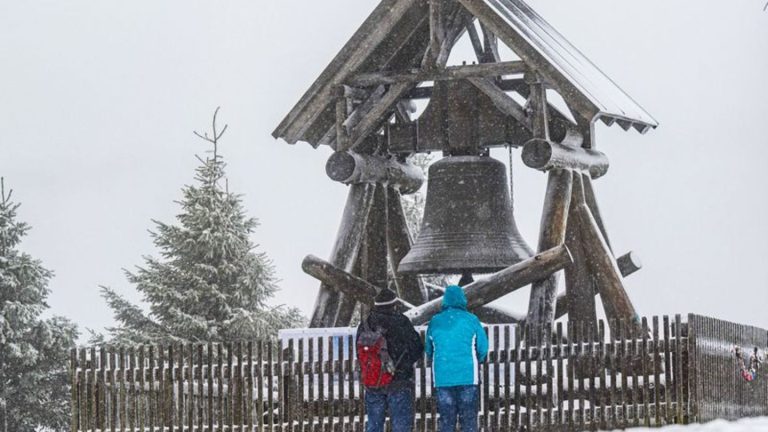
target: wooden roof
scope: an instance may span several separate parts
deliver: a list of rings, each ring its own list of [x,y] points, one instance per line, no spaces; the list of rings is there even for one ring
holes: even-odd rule
[[[535,70],[559,92],[574,113],[590,121],[600,119],[609,125],[616,122],[626,129],[633,127],[642,132],[657,126],[657,122],[643,109],[540,16],[521,0],[449,0],[453,11],[470,13],[507,45],[530,67]],[[385,71],[401,71],[419,67],[430,43],[429,8],[427,0],[383,0],[326,68],[272,134],[292,144],[302,140],[315,146],[322,145],[335,120],[335,89],[353,76],[361,73]],[[381,117],[388,117],[392,112],[388,112]]]

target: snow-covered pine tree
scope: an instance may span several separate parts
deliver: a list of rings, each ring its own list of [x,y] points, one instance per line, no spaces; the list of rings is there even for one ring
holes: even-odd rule
[[[38,430],[66,431],[69,425],[69,383],[67,366],[69,349],[74,346],[77,335],[76,326],[66,319],[59,317],[40,319],[41,314],[47,309],[46,299],[49,294],[48,283],[52,276],[52,272],[44,268],[41,262],[17,249],[30,227],[17,219],[18,204],[11,201],[12,190],[6,193],[4,182],[0,178],[0,432],[34,432]]]
[[[278,289],[273,264],[263,252],[257,252],[251,236],[258,225],[257,219],[246,216],[239,194],[230,193],[225,175],[226,164],[218,150],[218,141],[227,129],[217,130],[215,114],[212,135],[195,133],[213,147],[205,158],[197,157],[202,164],[196,169],[195,184],[182,188],[181,212],[175,225],[154,221],[156,228],[151,234],[161,258],[145,257],[145,264],[134,271],[126,271],[128,281],[135,286],[149,307],[149,313],[145,313],[141,307],[131,303],[110,288],[102,287],[102,294],[113,311],[118,326],[108,329],[113,343],[214,342],[253,339],[276,334],[278,329],[299,326],[303,319],[297,309],[280,306],[275,308],[267,303]]]

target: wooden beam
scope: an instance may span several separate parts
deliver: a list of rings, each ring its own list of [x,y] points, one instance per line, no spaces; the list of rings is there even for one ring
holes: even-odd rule
[[[490,78],[469,78],[468,80],[487,96],[488,96],[496,107],[502,112],[512,117],[529,130],[533,130],[531,120],[526,113],[524,108],[508,95],[497,85]]]
[[[639,259],[634,252],[630,252],[617,259],[623,277],[626,278],[638,271],[642,267],[637,263]],[[555,319],[559,319],[568,314],[569,302],[571,301],[567,291],[566,293],[562,293],[557,296]],[[573,266],[578,261],[571,247],[566,242],[566,245],[573,256],[574,264],[570,266],[566,267],[566,290],[568,286],[567,277],[568,268]],[[596,288],[592,291],[592,297],[599,295]],[[633,264],[628,264],[629,261]]]
[[[383,289],[361,278],[343,270],[313,255],[307,255],[302,262],[302,271],[320,281],[331,289],[353,300],[369,307],[373,305],[375,296]],[[414,306],[398,298],[398,302],[405,309],[412,309]]]
[[[496,273],[485,279],[474,282],[463,288],[468,301],[467,308],[471,309],[485,305],[503,296],[538,280],[545,279],[549,275],[563,269],[572,260],[566,246],[559,246]],[[406,316],[416,325],[424,324],[440,311],[443,299],[435,299],[407,312]]]
[[[585,250],[590,273],[598,288],[608,320],[625,321],[632,324],[639,331],[639,317],[624,288],[623,279],[619,267],[601,233],[594,218],[584,200],[583,194],[579,197],[574,189],[574,198],[579,200],[578,205],[575,209],[571,223],[577,224],[582,242]]]
[[[525,85],[523,79],[502,79],[500,80],[493,80],[492,84],[499,88],[502,92],[515,91],[522,85]],[[432,97],[434,86],[425,86],[423,87],[417,87],[408,92],[404,97],[406,99],[418,100],[419,99],[428,99]],[[492,81],[489,78],[488,81]]]
[[[580,237],[580,230],[575,222],[576,218],[575,214],[583,187],[581,174],[577,172],[572,172],[572,189],[574,193],[569,208],[569,216],[572,220],[567,227],[565,243],[573,257],[573,263],[565,268],[565,293],[564,297],[567,301],[562,309],[557,309],[561,306],[556,303],[556,317],[560,310],[568,315],[570,321],[583,322],[588,326],[594,326],[597,320],[595,296],[597,292],[592,277],[589,272],[590,268],[587,261],[584,245]],[[575,340],[577,335],[569,335],[571,340]]]
[[[361,277],[377,286],[387,286],[387,248],[386,241],[387,209],[385,187],[381,185],[370,185],[375,188],[374,197],[369,213],[362,242],[358,256]],[[354,313],[356,302],[342,295],[340,299],[339,306],[334,319],[334,326],[339,327],[348,326]]]
[[[430,37],[429,52],[430,60],[426,66],[428,69],[437,67],[437,63],[438,57],[443,45],[446,35],[445,31],[446,19],[445,4],[444,0],[429,0],[429,6]]]
[[[498,37],[486,26],[481,22],[480,24],[483,34],[483,57],[480,61],[484,63],[488,63],[497,62],[501,61],[498,46]]]
[[[573,176],[569,170],[550,170],[542,216],[540,224],[538,251],[543,252],[565,243],[569,210],[571,203],[571,195]],[[552,274],[545,278],[532,284],[526,323],[531,325],[534,330],[533,340],[537,342],[543,342],[546,334],[539,334],[541,329],[551,328],[554,322],[555,306],[558,283],[558,278],[556,274]]]
[[[474,20],[468,20],[465,24],[470,40],[478,62],[483,63],[484,61],[484,48],[474,23]]]
[[[591,177],[591,172],[590,175],[584,174],[583,177],[585,201],[600,230],[601,233],[609,249],[612,251],[611,243],[605,225],[596,197]]]
[[[548,124],[549,124],[549,112],[545,84],[537,74],[533,72],[526,72],[525,79],[530,87],[530,95],[528,100],[532,115],[532,130],[534,138],[546,140],[550,139]]]
[[[337,97],[335,111],[336,109],[336,146],[339,148],[347,148],[349,138],[347,130],[344,125],[344,121],[346,120],[348,115],[347,108],[347,99],[344,95],[345,92],[343,87],[339,87],[337,91]]]
[[[396,270],[400,262],[411,249],[413,242],[413,238],[403,209],[400,192],[392,188],[387,188],[387,204],[388,208],[387,221],[387,243],[391,267],[399,296],[406,301],[415,305],[420,305],[428,301],[428,295],[421,278],[417,275],[399,273]]]
[[[403,194],[409,194],[414,193],[421,189],[425,181],[424,175],[420,168],[408,162],[401,162],[396,159],[370,155],[364,155],[352,152],[334,152],[326,163],[326,173],[331,179],[345,184],[376,183],[386,185],[399,191]]]
[[[522,160],[528,167],[543,171],[549,171],[555,169],[564,169],[588,172],[592,178],[600,178],[608,172],[609,162],[605,154],[596,150],[588,149],[555,143],[548,140],[534,138],[526,143],[522,152]]]
[[[625,277],[638,271],[643,268],[642,262],[639,256],[634,252],[630,252],[622,256],[617,259],[617,263],[623,277]]]
[[[403,95],[413,87],[413,84],[408,82],[402,82],[391,85],[389,89],[373,107],[369,111],[364,114],[359,122],[350,133],[349,146],[350,147],[338,150],[346,150],[353,149],[362,142],[365,138],[376,130],[386,120],[394,105],[401,99]]]
[[[331,253],[331,261],[334,265],[347,271],[351,271],[358,256],[361,239],[365,232],[369,213],[373,203],[375,187],[369,184],[351,185],[336,240]],[[333,326],[340,299],[339,294],[326,285],[321,285],[310,322],[309,326],[313,328]]]
[[[428,81],[441,81],[463,79],[473,77],[494,77],[504,75],[522,74],[528,69],[524,62],[517,61],[490,63],[471,65],[451,66],[438,71],[423,69],[425,68],[399,72],[375,72],[359,74],[348,79],[347,84],[358,87],[368,87],[378,85],[392,85],[406,83],[418,83]]]

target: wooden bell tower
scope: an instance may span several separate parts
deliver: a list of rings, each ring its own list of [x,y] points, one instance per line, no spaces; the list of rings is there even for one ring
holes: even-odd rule
[[[398,265],[414,244],[400,202],[401,195],[416,192],[425,179],[407,160],[414,153],[439,151],[448,156],[457,152],[456,142],[470,142],[481,152],[503,145],[521,149],[525,166],[549,173],[536,255],[464,287],[471,309],[487,322],[524,322],[543,329],[565,314],[578,321],[596,322],[596,295],[600,296],[608,319],[637,324],[638,316],[625,290],[623,279],[641,267],[633,254],[616,255],[610,244],[592,184],[609,170],[608,156],[596,147],[594,129],[598,122],[644,133],[658,125],[654,119],[522,0],[383,0],[272,134],[291,144],[304,140],[315,148],[326,144],[335,150],[326,167],[330,178],[349,185],[349,196],[329,262],[308,255],[302,268],[322,283],[311,322],[312,327],[348,326],[357,303],[368,308],[376,292],[387,284],[388,277],[395,280],[402,307],[414,323],[424,323],[439,310],[439,292],[427,290],[419,276],[397,272]],[[526,317],[519,317],[487,304],[530,283],[532,289]],[[474,64],[448,66],[448,58],[457,40],[467,36],[477,57]],[[561,112],[547,97],[554,91],[566,102],[567,110]],[[426,110],[414,119],[413,100],[429,100]],[[501,59],[499,44],[507,45],[516,58]],[[565,288],[559,288],[556,273],[565,270]]]

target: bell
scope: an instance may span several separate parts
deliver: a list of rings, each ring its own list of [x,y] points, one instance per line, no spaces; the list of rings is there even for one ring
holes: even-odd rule
[[[506,167],[503,163],[488,156],[449,156],[433,164],[428,172],[428,187],[423,221],[419,235],[412,248],[399,264],[398,271],[402,273],[436,274],[492,273],[524,260],[532,256],[532,251],[520,234],[514,220],[510,193],[507,187]]]

